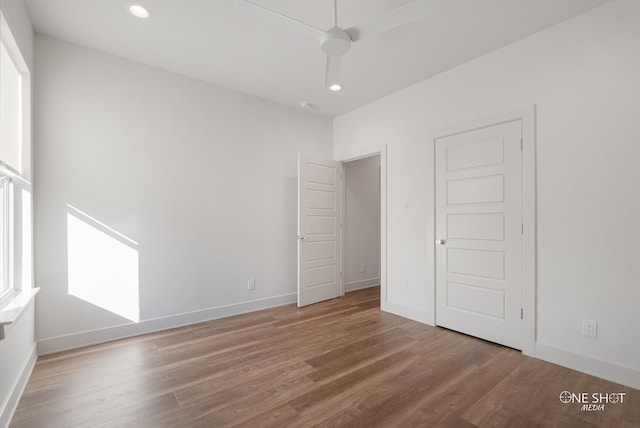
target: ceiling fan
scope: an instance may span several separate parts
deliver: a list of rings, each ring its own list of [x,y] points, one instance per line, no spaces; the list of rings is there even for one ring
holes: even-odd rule
[[[315,39],[319,41],[322,52],[327,56],[325,80],[326,87],[333,91],[338,91],[342,89],[340,82],[341,57],[350,50],[352,43],[363,39],[395,28],[433,13],[437,10],[440,4],[447,0],[416,0],[403,6],[393,9],[358,26],[345,29],[339,27],[337,21],[337,0],[333,0],[333,27],[327,31],[322,30],[290,17],[247,0],[237,0],[235,8],[251,12],[265,20],[271,21],[278,25],[286,26],[302,34]]]

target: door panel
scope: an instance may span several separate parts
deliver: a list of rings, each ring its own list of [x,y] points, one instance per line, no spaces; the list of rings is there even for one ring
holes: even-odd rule
[[[447,248],[447,271],[450,273],[503,280],[505,277],[505,256],[503,252],[482,250]]]
[[[503,213],[471,213],[467,214],[449,214],[446,216],[447,226],[447,231],[446,238],[451,239],[480,240],[486,240],[503,241],[505,234],[504,226],[505,218]]]
[[[504,318],[504,302],[505,292],[501,290],[496,290],[470,285],[447,282],[447,303],[448,307],[466,311],[474,314],[490,316],[500,320]]]
[[[477,141],[472,144],[466,144],[450,147],[446,151],[447,171],[454,171],[463,169],[474,168],[491,165],[502,164],[504,160],[504,140],[500,136],[482,141]]]
[[[298,307],[337,297],[342,296],[340,227],[341,223],[341,164],[330,160],[311,159],[299,154],[298,166]]]
[[[504,182],[502,176],[490,176],[486,177],[474,177],[447,181],[447,201],[448,205],[483,203],[500,202],[504,202]]]
[[[515,121],[437,139],[435,143],[436,169],[436,298],[436,324],[518,349],[522,347],[522,324],[520,311],[522,306],[522,184],[521,121]]]

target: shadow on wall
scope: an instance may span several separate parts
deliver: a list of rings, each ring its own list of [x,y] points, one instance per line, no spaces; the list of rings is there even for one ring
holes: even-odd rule
[[[139,290],[139,260],[138,243],[74,207],[67,204],[68,290],[68,294],[78,298],[136,323],[140,321]]]

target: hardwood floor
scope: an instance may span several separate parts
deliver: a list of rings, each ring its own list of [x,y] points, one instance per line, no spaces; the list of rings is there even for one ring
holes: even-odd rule
[[[379,310],[379,288],[351,292],[345,297],[300,309],[290,305],[39,358],[13,420],[11,427],[217,427],[236,426],[307,427],[311,426],[348,427],[464,427],[483,426],[510,427],[640,427],[640,391],[524,356],[520,352],[447,330],[427,326]],[[579,403],[560,403],[560,392],[625,393],[624,402],[606,404],[603,411],[582,411]]]

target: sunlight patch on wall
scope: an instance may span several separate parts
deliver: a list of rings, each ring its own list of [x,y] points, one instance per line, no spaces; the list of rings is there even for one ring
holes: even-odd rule
[[[67,219],[68,259],[68,293],[83,300],[134,322],[139,322],[139,263],[138,244],[120,233],[73,207],[68,205]]]

